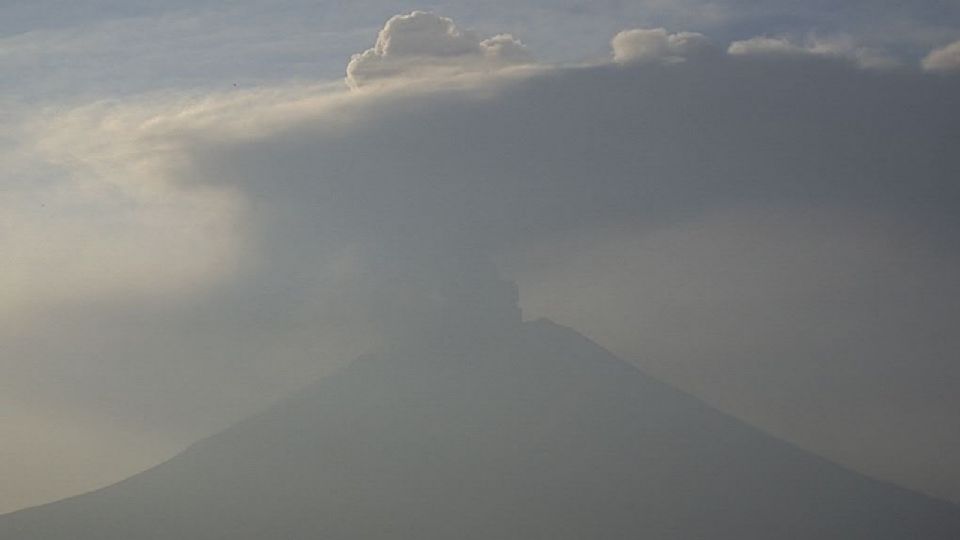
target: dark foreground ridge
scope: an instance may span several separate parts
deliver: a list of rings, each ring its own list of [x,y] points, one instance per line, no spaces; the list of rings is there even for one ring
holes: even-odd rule
[[[462,339],[399,347],[386,357],[363,358],[261,414],[197,444],[170,461],[120,483],[86,495],[0,517],[0,537],[4,540],[317,540],[375,539],[594,540],[602,539],[819,540],[960,540],[960,509],[856,474],[766,435],[656,381],[572,331],[545,321],[536,321],[489,339]]]

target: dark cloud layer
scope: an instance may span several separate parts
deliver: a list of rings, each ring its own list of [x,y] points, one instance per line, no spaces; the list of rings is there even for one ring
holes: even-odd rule
[[[515,278],[527,316],[546,315],[568,323],[675,382],[767,428],[855,467],[960,501],[960,464],[950,450],[960,445],[954,389],[960,378],[953,327],[960,309],[960,292],[956,287],[960,162],[960,77],[912,68],[866,69],[843,54],[730,54],[696,34],[643,29],[614,39],[613,60],[578,66],[433,71],[438,54],[407,55],[402,68],[377,75],[382,85],[309,101],[270,95],[218,111],[216,97],[198,108],[214,112],[196,124],[176,105],[136,117],[124,138],[123,122],[93,118],[85,142],[105,133],[116,139],[109,150],[125,158],[132,140],[161,165],[165,190],[229,192],[240,199],[237,258],[224,257],[220,278],[166,298],[146,300],[131,290],[65,302],[6,333],[2,344],[11,378],[8,395],[98,412],[121,430],[150,425],[182,443],[207,433],[285,393],[332,365],[403,335],[464,317],[512,317],[514,290],[499,277]],[[482,40],[469,38],[470,59],[483,57]]]
[[[960,295],[951,276],[960,268],[951,248],[957,243],[960,161],[956,154],[959,80],[906,70],[874,71],[833,55],[719,55],[680,62],[607,64],[559,69],[452,90],[437,81],[365,98],[343,111],[349,122],[330,127],[319,118],[306,118],[269,137],[237,145],[200,147],[194,161],[196,177],[240,187],[256,202],[266,258],[273,262],[270,279],[311,280],[303,269],[348,246],[361,246],[364,281],[355,291],[379,317],[376,281],[417,275],[416,296],[435,294],[435,283],[461,280],[459,269],[491,256],[516,270],[529,311],[583,327],[622,353],[784,436],[874,473],[955,498],[957,462],[948,456],[958,430],[946,411],[958,405],[947,390],[960,379],[950,327],[960,309]],[[649,246],[628,241],[653,235],[662,258],[644,252]],[[666,264],[675,280],[652,274],[651,259]],[[653,286],[666,288],[659,297],[631,292]],[[597,298],[633,298],[605,304]],[[528,255],[537,250],[549,252],[545,259]]]

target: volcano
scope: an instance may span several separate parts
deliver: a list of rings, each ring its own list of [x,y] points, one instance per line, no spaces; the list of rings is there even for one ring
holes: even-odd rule
[[[440,539],[529,540],[666,539],[955,540],[960,538],[959,508],[852,472],[768,435],[650,377],[570,329],[543,320],[504,325],[494,332],[408,340],[382,353],[360,358],[263,412],[194,445],[167,462],[102,490],[0,517],[0,538],[7,540],[253,540]]]

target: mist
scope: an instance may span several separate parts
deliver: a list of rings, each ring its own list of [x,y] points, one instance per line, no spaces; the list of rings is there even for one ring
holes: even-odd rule
[[[910,66],[843,44],[771,38],[718,41],[699,32],[645,28],[616,34],[605,55],[565,62],[542,61],[523,35],[472,32],[434,14],[397,16],[341,66],[345,80],[284,82],[226,90],[164,90],[44,110],[14,125],[11,145],[0,157],[11,176],[0,195],[5,259],[1,275],[0,377],[11,428],[25,434],[11,454],[78,451],[90,456],[123,444],[103,466],[119,478],[147,467],[267,406],[361,355],[382,355],[403,345],[501,332],[520,321],[545,317],[576,329],[628,361],[755,426],[859,472],[953,501],[960,501],[958,363],[960,188],[960,87],[954,43],[933,48]],[[40,488],[0,494],[2,510],[41,501],[51,493]],[[82,433],[59,446],[44,445],[36,433],[62,433],[67,424]],[[57,488],[63,496],[107,482],[80,479]],[[43,465],[54,455],[17,484],[44,483]],[[19,456],[2,467],[25,477]],[[93,439],[87,452],[75,441]]]

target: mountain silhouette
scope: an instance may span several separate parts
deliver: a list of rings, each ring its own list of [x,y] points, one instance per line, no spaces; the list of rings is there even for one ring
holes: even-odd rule
[[[620,539],[823,540],[955,540],[960,538],[960,510],[954,506],[857,474],[767,435],[653,379],[570,329],[543,320],[499,325],[496,330],[404,342],[381,354],[360,358],[269,409],[191,447],[169,461],[119,483],[91,493],[0,517],[0,537],[4,540],[228,540],[465,539],[504,540]]]

